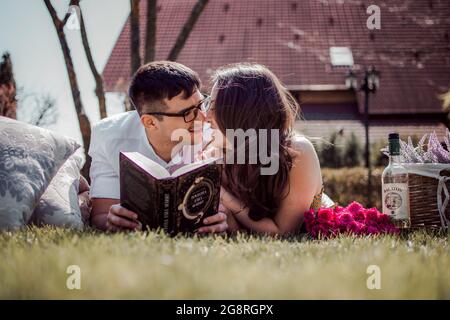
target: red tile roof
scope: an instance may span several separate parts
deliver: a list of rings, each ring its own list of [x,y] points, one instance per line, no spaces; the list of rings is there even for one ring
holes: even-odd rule
[[[258,62],[267,66],[287,85],[343,85],[345,70],[330,67],[329,46],[346,46],[351,48],[356,65],[362,68],[373,64],[382,72],[380,88],[371,103],[371,114],[420,113],[441,113],[441,102],[437,96],[450,88],[450,0],[392,0],[386,1],[336,0],[210,0],[185,45],[178,60],[197,71],[206,85],[214,69],[224,64],[246,61]],[[165,59],[196,0],[166,0],[157,2],[160,9],[158,13],[156,60]],[[130,71],[130,27],[127,21],[107,62],[103,74],[107,91],[125,91],[128,83]],[[381,9],[381,30],[370,30],[366,27],[367,7],[371,4],[377,4]],[[145,38],[145,21],[146,1],[141,1],[141,44]],[[359,96],[359,107],[362,112],[362,96]]]

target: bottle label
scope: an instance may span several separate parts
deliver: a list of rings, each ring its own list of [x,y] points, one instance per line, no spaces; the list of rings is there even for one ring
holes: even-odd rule
[[[409,219],[409,192],[407,183],[388,183],[383,185],[383,200],[382,198],[383,206],[383,213],[389,215],[392,219],[397,220],[404,220]]]

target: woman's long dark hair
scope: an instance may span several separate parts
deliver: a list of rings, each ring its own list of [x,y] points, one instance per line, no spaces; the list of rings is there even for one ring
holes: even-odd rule
[[[291,144],[293,122],[299,109],[298,104],[289,92],[272,72],[264,66],[256,64],[237,64],[218,69],[213,80],[218,93],[215,99],[215,117],[218,127],[226,135],[226,129],[241,129],[245,131],[254,128],[258,135],[259,129],[268,129],[268,136],[266,149],[269,156],[273,152],[278,153],[279,168],[275,175],[262,175],[260,170],[263,165],[257,156],[257,164],[249,164],[247,150],[246,152],[246,164],[235,164],[225,163],[224,170],[225,177],[224,182],[224,188],[241,200],[249,209],[249,217],[254,220],[259,220],[265,217],[273,217],[277,211],[284,197],[288,194],[289,172],[292,166],[292,158],[288,150]],[[279,130],[279,151],[272,146],[270,136],[271,129]],[[258,141],[258,151],[262,148]],[[236,139],[233,145],[236,152]],[[248,139],[245,146],[248,150]]]

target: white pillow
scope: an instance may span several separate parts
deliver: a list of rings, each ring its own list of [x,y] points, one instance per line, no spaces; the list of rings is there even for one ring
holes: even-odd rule
[[[33,212],[30,223],[40,226],[47,225],[79,229],[83,229],[84,223],[80,209],[78,197],[79,189],[80,171],[82,167],[82,160],[80,155],[75,153],[64,163],[50,183],[48,187],[42,196]]]
[[[32,213],[39,200],[60,168],[79,146],[74,140],[63,136],[51,131],[8,118],[0,116],[0,230],[8,230],[17,229],[26,225],[29,221]]]

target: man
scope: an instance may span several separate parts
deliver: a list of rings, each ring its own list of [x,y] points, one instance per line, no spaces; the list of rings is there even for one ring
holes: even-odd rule
[[[198,125],[198,121],[205,121],[205,116],[201,109],[203,96],[199,90],[201,85],[200,79],[196,73],[185,66],[175,62],[161,61],[147,64],[139,68],[132,80],[129,90],[129,97],[136,110],[124,113],[102,120],[93,127],[89,155],[93,158],[90,171],[92,207],[91,220],[92,225],[103,230],[113,231],[142,229],[137,219],[137,214],[120,206],[119,165],[119,151],[127,152],[136,151],[150,158],[170,170],[179,165],[179,157],[175,160],[172,156],[174,149],[181,140],[197,141],[202,132],[202,125]],[[198,233],[213,232],[223,232],[227,230],[226,214],[221,212],[207,218],[203,221],[207,226],[198,229]],[[183,129],[187,136],[180,136],[180,141],[172,141],[171,137],[174,130]]]

